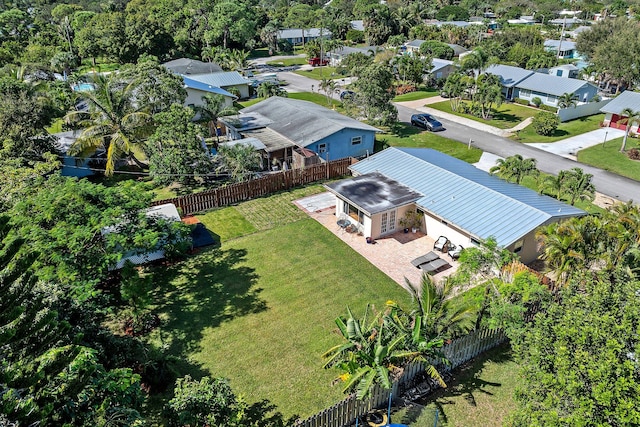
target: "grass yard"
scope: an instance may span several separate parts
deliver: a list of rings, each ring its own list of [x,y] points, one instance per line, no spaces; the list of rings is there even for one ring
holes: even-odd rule
[[[394,299],[409,305],[409,295],[389,278],[318,223],[290,204],[292,200],[322,190],[318,185],[244,203],[234,207],[217,210],[198,217],[222,239],[222,246],[203,251],[156,274],[155,312],[163,319],[163,327],[152,334],[150,339],[180,359],[180,375],[190,374],[196,378],[207,375],[228,377],[235,391],[254,403],[265,398],[287,417],[295,414],[305,417],[333,404],[343,397],[340,386],[330,386],[338,371],[322,369],[321,354],[339,341],[333,320],[350,306],[359,316],[370,302],[381,308],[387,299]]]
[[[400,102],[413,101],[433,97],[439,95],[440,91],[436,89],[429,89],[424,90],[420,90],[396,96],[392,101],[395,102]]]
[[[478,162],[483,151],[474,147],[468,149],[466,145],[458,142],[427,131],[423,131],[419,128],[402,123],[397,123],[389,133],[383,135],[377,136],[376,146],[376,151],[382,149],[384,145],[400,147],[425,148],[432,148],[470,163]]]
[[[392,415],[392,423],[403,423],[408,425],[429,427],[434,426],[436,410],[438,413],[438,427],[466,427],[471,426],[498,427],[502,425],[514,408],[516,403],[513,397],[514,392],[519,383],[518,366],[513,360],[508,346],[501,346],[480,356],[464,367],[454,371],[455,381],[446,389],[438,392],[423,401],[424,408],[406,408]]]
[[[293,71],[297,74],[313,79],[317,80],[321,80],[325,78],[336,79],[346,77],[345,75],[340,74],[336,72],[336,67],[326,66],[321,67],[315,67],[311,70]]]
[[[640,161],[629,159],[626,153],[619,153],[623,138],[618,138],[606,142],[604,148],[601,144],[578,151],[577,157],[579,162],[591,165],[617,174],[623,176],[640,181]],[[640,139],[628,137],[626,145],[626,150],[633,148],[640,148]]]
[[[453,114],[502,129],[510,129],[527,118],[532,117],[538,112],[538,110],[517,104],[513,103],[506,103],[497,108],[493,108],[493,117],[491,120],[487,120],[471,115],[452,111],[450,101],[446,100],[438,103],[429,104],[429,107],[445,112]]]
[[[210,211],[204,214],[196,215],[199,220],[210,230],[218,234],[222,242],[259,231],[264,231],[278,226],[308,218],[309,217],[290,201],[321,193],[325,191],[321,185],[313,185],[305,187],[278,193],[265,198],[260,198],[244,202],[236,206],[228,207]]]
[[[531,125],[520,131],[518,135],[511,138],[522,143],[547,143],[554,142],[598,129],[604,118],[604,114],[598,114],[592,116],[580,118],[563,123],[561,123],[553,135],[547,136],[538,135]]]
[[[266,62],[267,65],[275,67],[285,67],[297,65],[303,65],[307,64],[306,58],[297,57],[288,58],[280,59],[274,61],[270,61]]]

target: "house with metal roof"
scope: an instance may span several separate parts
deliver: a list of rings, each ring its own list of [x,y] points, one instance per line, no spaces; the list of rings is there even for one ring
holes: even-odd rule
[[[580,56],[576,51],[576,43],[572,41],[566,40],[546,40],[544,43],[544,48],[548,51],[557,53],[558,59],[570,59],[577,58]]]
[[[628,116],[622,113],[625,109],[629,109],[632,111],[640,111],[640,93],[627,90],[623,92],[614,98],[599,110],[606,114],[603,122],[605,126],[612,127],[619,129],[626,130],[628,123],[620,123]],[[638,122],[632,122],[630,132],[638,133]]]
[[[429,72],[429,76],[437,80],[445,79],[453,72],[458,68],[453,61],[436,58],[432,59],[432,60],[432,67]]]
[[[325,56],[329,59],[331,66],[337,66],[341,63],[344,58],[353,53],[361,53],[370,57],[383,48],[373,46],[355,47],[344,46],[327,52]]]
[[[543,104],[554,107],[558,107],[558,98],[564,94],[574,94],[574,98],[581,102],[589,102],[597,95],[598,87],[584,80],[560,77],[541,73],[533,73],[529,76],[515,85],[516,92],[515,97],[530,101],[537,97],[541,100]]]
[[[226,72],[218,72],[196,75],[188,76],[191,80],[205,84],[213,87],[217,87],[223,89],[228,92],[231,92],[232,88],[237,89],[240,98],[249,98],[249,87],[252,82],[244,77],[236,71],[228,71]]]
[[[285,163],[290,165],[296,149],[303,148],[315,152],[322,161],[333,160],[348,157],[361,157],[373,153],[375,134],[381,130],[311,102],[279,97],[270,97],[263,101],[241,110],[238,115],[220,118],[224,126],[223,132],[231,139],[251,137],[259,139],[266,147],[264,155],[279,167],[284,167]]]
[[[187,92],[187,96],[185,99],[185,105],[192,107],[203,105],[202,97],[207,94],[218,94],[225,97],[225,106],[231,106],[238,97],[227,91],[217,86],[211,85],[189,77],[183,76],[184,87]]]
[[[304,43],[321,38],[330,39],[332,35],[331,31],[325,28],[314,28],[306,29],[292,28],[287,29],[279,30],[277,36],[278,40],[286,40],[294,45],[303,43],[303,35],[304,37]]]
[[[188,58],[179,58],[174,60],[163,63],[162,65],[173,73],[183,75],[195,75],[222,72],[222,68],[215,62],[205,62]]]
[[[422,230],[435,239],[441,236],[447,237],[451,243],[465,247],[476,246],[490,237],[494,237],[499,245],[518,254],[523,262],[531,262],[539,256],[535,232],[540,227],[572,217],[586,215],[584,211],[519,185],[510,183],[476,168],[468,163],[431,149],[390,147],[351,166],[354,177],[324,185],[336,198],[336,217],[345,217],[357,224],[366,236],[376,239],[392,234],[400,229],[400,220],[409,211],[423,214]]]
[[[572,78],[577,79],[579,74],[580,69],[576,66],[572,64],[564,64],[554,67],[548,69],[548,74],[559,77],[568,78]]]
[[[528,70],[518,67],[499,64],[491,65],[486,69],[486,73],[496,75],[500,78],[502,88],[502,92],[506,99],[511,100],[515,97],[515,86],[522,81],[534,73],[534,71]]]

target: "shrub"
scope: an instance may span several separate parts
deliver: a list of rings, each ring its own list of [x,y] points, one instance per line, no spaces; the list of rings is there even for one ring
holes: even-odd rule
[[[536,133],[540,135],[548,136],[554,133],[560,123],[560,121],[556,114],[548,112],[541,111],[533,117],[532,125]]]
[[[633,148],[629,150],[628,149],[627,155],[629,159],[634,160],[640,160],[640,150],[636,149],[638,148]]]
[[[361,43],[365,40],[363,31],[355,30],[356,29],[351,29],[347,31],[346,36],[346,40],[355,43]]]
[[[541,98],[537,97],[533,97],[531,101],[532,104],[539,108],[542,103],[542,102]]]
[[[558,108],[556,107],[546,105],[542,104],[544,105],[540,105],[539,109],[551,112],[555,114],[557,113]]]
[[[408,93],[415,92],[416,90],[416,86],[414,85],[408,84],[404,84],[402,85],[398,85],[395,89],[395,91],[396,95],[400,95]]]
[[[524,99],[518,98],[516,98],[512,101],[514,102],[521,105],[529,105],[529,101]]]

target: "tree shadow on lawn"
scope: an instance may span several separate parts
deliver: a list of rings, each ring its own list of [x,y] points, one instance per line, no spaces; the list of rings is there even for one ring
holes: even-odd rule
[[[493,396],[492,387],[501,387],[502,384],[481,379],[480,377],[487,362],[491,362],[500,364],[512,361],[512,357],[508,343],[500,346],[457,368],[452,372],[453,380],[447,384],[447,389],[440,389],[422,399],[414,402],[422,406],[421,408],[408,411],[401,421],[403,424],[410,424],[416,421],[423,411],[426,410],[424,407],[433,403],[436,407],[444,424],[448,423],[448,418],[445,410],[447,405],[453,405],[457,402],[451,398],[461,396],[472,406],[476,406],[476,399],[474,394],[480,393]]]
[[[156,273],[156,280],[159,281],[154,298],[158,301],[163,301],[156,308],[156,313],[169,317],[163,322],[162,335],[171,337],[171,343],[168,349],[169,354],[180,355],[197,351],[205,328],[214,328],[225,322],[241,316],[260,312],[267,309],[266,302],[259,297],[262,288],[255,288],[258,277],[253,268],[239,265],[246,257],[246,250],[211,248],[170,267],[164,271]]]
[[[513,124],[513,127],[524,120],[524,119],[514,114],[503,112],[498,112],[494,110],[491,112],[492,116],[492,120],[500,121],[506,124]]]

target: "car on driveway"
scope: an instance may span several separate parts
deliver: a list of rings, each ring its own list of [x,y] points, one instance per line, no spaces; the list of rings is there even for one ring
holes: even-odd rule
[[[424,113],[426,114],[415,114],[411,116],[411,124],[415,126],[421,127],[426,130],[431,131],[440,131],[445,130],[441,122],[437,120],[434,116]]]
[[[340,100],[343,101],[347,99],[353,99],[354,95],[355,97],[355,91],[345,90],[340,93]]]

